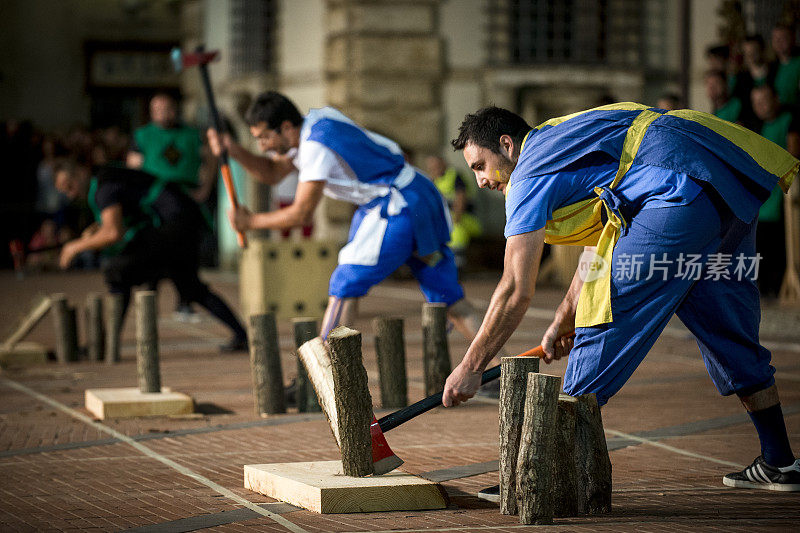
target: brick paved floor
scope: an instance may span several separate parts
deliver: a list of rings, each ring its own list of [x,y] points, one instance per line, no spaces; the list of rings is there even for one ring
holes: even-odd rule
[[[92,422],[82,405],[85,388],[136,386],[132,319],[126,322],[121,363],[115,366],[86,362],[5,369],[0,376],[0,531],[90,530],[189,531],[203,528],[216,531],[286,531],[285,525],[311,531],[520,531],[516,517],[501,516],[496,505],[476,499],[475,492],[498,481],[491,465],[498,453],[497,405],[490,401],[473,401],[454,410],[436,409],[388,433],[388,439],[409,472],[441,476],[452,503],[443,511],[379,513],[323,516],[289,507],[242,488],[243,464],[336,459],[338,452],[322,415],[291,412],[262,419],[254,414],[247,354],[220,355],[215,347],[227,338],[223,327],[207,318],[200,324],[181,324],[171,318],[175,295],[167,285],[160,296],[161,382],[195,398],[200,415]],[[800,495],[728,489],[721,485],[721,476],[758,455],[758,439],[736,399],[719,397],[709,380],[691,336],[677,323],[671,325],[623,390],[602,411],[614,469],[613,513],[603,517],[556,519],[553,531],[763,531],[799,530]],[[364,332],[364,355],[374,399],[377,395],[377,370],[369,320],[382,312],[404,316],[411,401],[422,398],[420,295],[413,283],[396,281],[378,287],[362,302],[356,328]],[[766,345],[771,348],[793,448],[800,449],[800,314],[767,308],[765,314]],[[36,293],[65,292],[73,303],[82,304],[87,291],[102,289],[101,277],[94,273],[46,274],[19,280],[4,271],[0,275],[0,331],[10,327]],[[537,344],[560,292],[543,288],[535,296],[531,311],[506,348],[515,354]],[[280,321],[283,371],[287,382],[296,373],[289,322]],[[468,296],[485,305],[497,280],[493,275],[467,281]],[[234,305],[237,300],[236,280],[231,275],[213,274],[206,277]],[[27,339],[53,347],[52,320],[48,315]],[[454,333],[449,340],[454,363],[458,361],[468,344]],[[459,478],[457,468],[473,465],[478,474]],[[564,375],[563,361],[546,368],[549,374]]]

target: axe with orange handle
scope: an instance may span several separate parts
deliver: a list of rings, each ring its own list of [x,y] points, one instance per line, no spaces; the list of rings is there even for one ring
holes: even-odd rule
[[[184,53],[178,48],[174,48],[171,53],[171,58],[177,71],[186,67],[199,66],[202,81],[215,129],[220,133],[224,133],[224,126],[216,105],[208,70],[208,64],[217,57],[219,51],[212,51],[206,52],[203,45],[196,46],[195,53]],[[223,145],[220,157],[220,169],[227,194],[234,209],[239,205],[232,177],[227,150]],[[247,238],[243,232],[237,231],[238,244],[242,248],[247,248]]]

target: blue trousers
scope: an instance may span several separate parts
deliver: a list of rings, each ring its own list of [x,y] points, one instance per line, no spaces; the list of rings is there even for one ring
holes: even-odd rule
[[[744,270],[752,267],[755,254],[755,222],[745,228],[712,193],[702,192],[688,205],[643,209],[635,214],[615,246],[611,268],[611,298],[613,322],[588,328],[577,328],[574,347],[570,353],[564,383],[564,391],[571,396],[594,392],[601,405],[617,392],[634,372],[675,313],[695,337],[710,377],[721,395],[750,394],[775,384],[770,352],[759,344],[760,300],[753,272]],[[724,236],[739,233],[732,246],[720,247]],[[726,261],[730,262],[725,273],[720,273]],[[713,256],[727,251],[729,257]]]

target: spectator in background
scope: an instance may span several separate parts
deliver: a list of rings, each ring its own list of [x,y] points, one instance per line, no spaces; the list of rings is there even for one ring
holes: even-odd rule
[[[429,156],[426,160],[426,171],[446,201],[449,207],[452,223],[451,239],[448,244],[455,256],[455,262],[458,269],[462,269],[466,261],[466,250],[472,238],[479,236],[482,230],[480,222],[474,214],[474,192],[471,184],[460,175],[454,167],[449,167],[441,156]]]
[[[681,103],[681,99],[677,94],[673,93],[664,93],[658,100],[655,107],[660,109],[671,110],[675,110],[680,109],[684,107]]]
[[[797,107],[798,103],[798,95],[800,91],[800,56],[795,55],[794,40],[794,28],[784,25],[778,25],[773,29],[771,39],[772,47],[776,57],[776,69],[774,85],[780,104]]]
[[[783,218],[783,193],[777,186],[759,210],[756,241],[757,252],[762,256],[759,271],[759,283],[762,296],[777,296],[782,282],[786,262],[785,253],[785,230]],[[769,85],[762,85],[752,90],[752,106],[757,117],[763,121],[760,134],[785,149],[795,157],[800,156],[800,127],[792,113],[781,106],[774,88]]]
[[[145,171],[163,182],[176,184],[200,205],[207,200],[213,187],[213,173],[208,172],[208,165],[203,169],[203,142],[200,132],[179,122],[177,103],[171,95],[164,93],[158,93],[150,101],[150,123],[135,130],[133,146],[127,155],[127,167]],[[192,308],[190,302],[179,301],[176,311],[176,319],[188,322],[199,322],[199,317]]]
[[[774,85],[776,70],[776,66],[772,63],[767,62],[765,52],[765,46],[763,38],[759,35],[748,35],[742,43],[742,53],[743,69],[738,78],[737,85],[742,82],[742,90],[746,90],[750,91],[754,88],[765,84]]]
[[[726,77],[725,73],[719,70],[710,70],[705,73],[704,79],[706,94],[711,103],[712,113],[718,117],[735,123],[739,122],[742,111],[742,103],[739,98],[730,96]]]

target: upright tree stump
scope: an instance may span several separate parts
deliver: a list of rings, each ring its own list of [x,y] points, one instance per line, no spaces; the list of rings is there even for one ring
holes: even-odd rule
[[[425,395],[431,395],[443,390],[447,378],[451,371],[451,365],[447,337],[447,326],[446,305],[439,303],[425,303],[422,310],[423,352]]]
[[[501,370],[500,401],[499,405],[500,441],[499,469],[500,477],[500,513],[508,515],[517,515],[516,484],[517,463],[524,412],[525,398],[527,387],[528,373],[539,371],[539,357],[502,357],[501,362]]]
[[[370,429],[372,417],[372,402],[367,380],[367,374],[362,362],[361,345],[361,333],[346,327],[337,327],[327,336],[333,376],[334,392],[338,422],[343,471],[346,476],[363,477],[374,473]]]
[[[257,314],[250,317],[250,325],[249,337],[251,368],[254,390],[256,413],[261,414],[274,414],[286,412],[284,391],[276,322],[273,314]]]
[[[554,512],[554,482],[552,472],[552,465],[556,459],[557,451],[555,447],[557,407],[561,381],[559,377],[542,374],[530,373],[528,379],[518,459],[517,484],[517,504],[521,524],[551,524]]]
[[[578,491],[576,466],[579,461],[575,446],[576,430],[576,412],[578,399],[561,393],[558,398],[558,403],[556,423],[556,435],[554,444],[556,452],[552,475],[554,482],[554,516],[559,517],[577,516],[578,512]]]
[[[74,313],[74,308],[71,312],[66,295],[60,293],[51,295],[51,299],[54,321],[54,329],[56,336],[56,358],[59,363],[64,363],[74,361],[78,359],[77,334]]]
[[[161,392],[157,323],[156,295],[155,291],[136,291],[135,296],[137,363],[139,389],[143,393],[156,393]]]
[[[402,318],[378,317],[372,321],[375,338],[375,345],[380,378],[381,406],[385,408],[400,408],[408,405],[407,385],[406,362]]]
[[[313,387],[309,379],[304,365],[299,357],[297,358],[296,402],[297,401],[298,412],[317,412],[321,410]],[[306,342],[317,336],[318,330],[318,325],[316,319],[302,318],[293,319],[295,345],[297,349]]]
[[[86,342],[88,359],[91,361],[101,361],[104,351],[104,334],[103,315],[102,296],[97,293],[89,293],[86,298],[85,321]]]
[[[611,512],[612,470],[605,438],[600,410],[594,393],[577,397],[576,410],[575,456],[578,487],[578,512],[591,515]]]
[[[114,364],[120,362],[120,343],[123,315],[123,306],[124,300],[123,295],[115,293],[110,293],[105,296],[104,306],[105,324],[105,360],[107,364]]]

